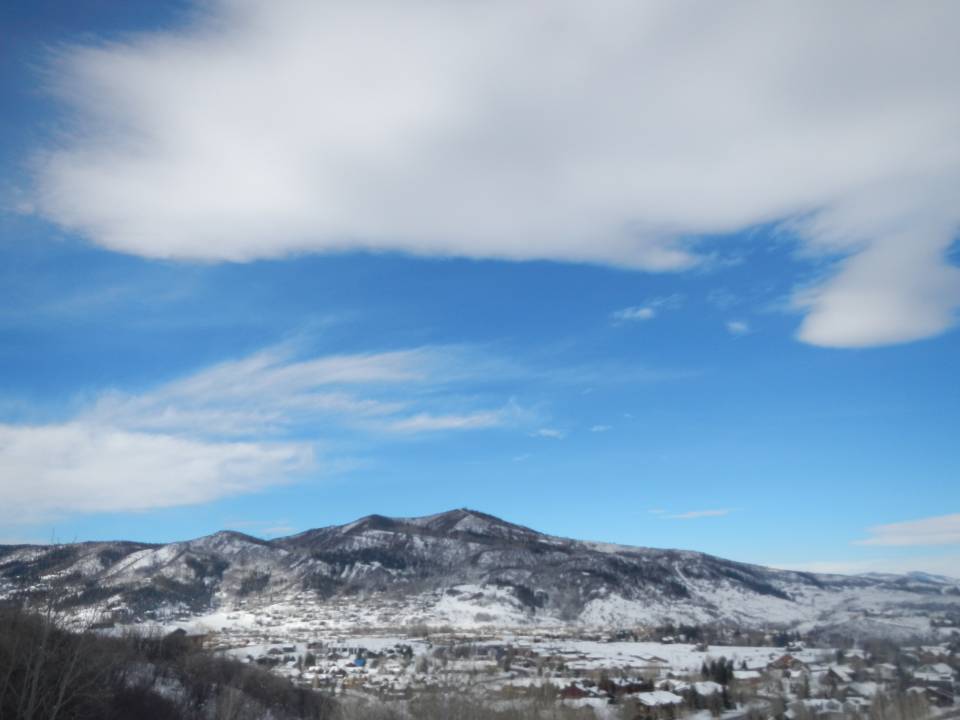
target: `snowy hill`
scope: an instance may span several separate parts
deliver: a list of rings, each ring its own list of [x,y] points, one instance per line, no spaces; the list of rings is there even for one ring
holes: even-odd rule
[[[916,573],[905,576],[843,576],[791,572],[734,562],[696,552],[608,545],[550,536],[473,510],[462,509],[420,518],[391,518],[373,514],[345,525],[322,528],[270,541],[228,531],[188,541],[159,546],[125,542],[43,546],[0,546],[0,593],[35,592],[55,588],[69,607],[105,609],[113,618],[135,621],[171,611],[205,613],[217,608],[254,608],[293,599],[322,613],[348,600],[366,622],[453,624],[461,627],[480,624],[626,627],[662,623],[717,623],[750,627],[789,626],[807,629],[818,627],[902,635],[929,632],[932,614],[960,614],[960,587],[955,580]]]

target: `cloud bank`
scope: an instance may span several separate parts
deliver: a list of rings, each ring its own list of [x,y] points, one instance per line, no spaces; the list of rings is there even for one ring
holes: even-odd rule
[[[313,451],[308,443],[213,443],[169,435],[132,432],[119,428],[75,422],[62,425],[32,427],[0,425],[0,489],[4,498],[0,521],[24,523],[42,521],[52,513],[134,511],[203,503],[227,496],[251,492],[280,483],[313,466]]]
[[[960,23],[958,3],[807,2],[794,4],[677,2],[652,4],[613,0],[602,9],[580,2],[470,4],[211,0],[181,29],[63,51],[50,76],[52,88],[67,105],[70,133],[36,160],[35,207],[45,216],[109,249],[155,258],[241,262],[302,252],[397,251],[426,255],[603,263],[658,272],[695,267],[704,239],[765,223],[784,221],[809,255],[825,259],[827,270],[819,282],[796,295],[800,340],[822,346],[856,347],[903,342],[936,335],[953,325],[960,300],[960,272],[946,260],[960,223],[960,98],[955,82],[960,53],[954,30]]]
[[[883,573],[905,574],[915,572],[924,572],[960,580],[960,555],[945,555],[943,556],[918,556],[833,561],[814,561],[802,563],[770,563],[771,566],[794,571],[834,574],[850,574]]]
[[[860,545],[895,546],[921,546],[960,545],[960,513],[876,526],[869,529],[869,537],[856,543]]]

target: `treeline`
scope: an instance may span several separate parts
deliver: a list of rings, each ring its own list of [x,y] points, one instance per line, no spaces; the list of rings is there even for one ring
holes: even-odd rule
[[[15,608],[0,608],[0,720],[211,720],[259,720],[267,716],[276,720],[332,720],[339,717],[336,703],[325,695],[301,688],[258,667],[195,650],[183,637],[104,636],[90,631],[72,632],[62,628],[51,611],[41,615]]]
[[[655,626],[618,629],[610,635],[612,639],[620,641],[662,641],[667,640],[675,642],[708,645],[719,645],[785,647],[801,641],[807,644],[813,641],[812,636],[802,634],[798,632],[782,629],[767,630],[744,628],[715,623],[700,625],[678,624],[667,623]],[[845,646],[850,646],[849,641]]]
[[[734,664],[732,660],[728,660],[724,657],[704,661],[701,667],[701,675],[702,679],[712,681],[725,686],[730,684],[734,677]]]

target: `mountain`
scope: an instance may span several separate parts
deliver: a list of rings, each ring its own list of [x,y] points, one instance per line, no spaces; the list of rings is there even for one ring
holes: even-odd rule
[[[550,536],[474,510],[461,509],[419,518],[390,518],[374,514],[345,525],[321,528],[269,541],[230,531],[164,546],[131,542],[98,542],[43,546],[0,546],[0,596],[55,591],[65,609],[106,609],[112,617],[134,621],[170,612],[205,614],[220,608],[264,608],[293,602],[316,612],[348,606],[368,624],[378,617],[396,623],[535,625],[626,627],[667,622],[696,624],[713,623],[755,628],[778,626],[919,634],[930,631],[930,617],[960,619],[960,581],[918,573],[908,575],[848,576],[791,572],[735,562],[697,552],[611,545]]]

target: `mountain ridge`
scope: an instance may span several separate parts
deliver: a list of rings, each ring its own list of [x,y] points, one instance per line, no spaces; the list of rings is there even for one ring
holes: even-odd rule
[[[782,570],[729,560],[695,551],[617,545],[548,535],[476,510],[462,508],[420,517],[396,518],[373,514],[342,525],[332,525],[268,540],[228,529],[195,539],[164,544],[124,541],[48,546],[0,546],[0,596],[55,592],[72,608],[102,608],[115,618],[137,622],[157,613],[203,613],[219,607],[262,606],[291,597],[321,610],[343,602],[378,609],[378,615],[402,623],[417,621],[465,625],[490,622],[506,625],[624,626],[661,623],[714,624],[749,627],[779,626],[821,628],[886,624],[917,631],[930,626],[929,616],[960,613],[960,582],[921,573],[899,576],[847,576]]]

